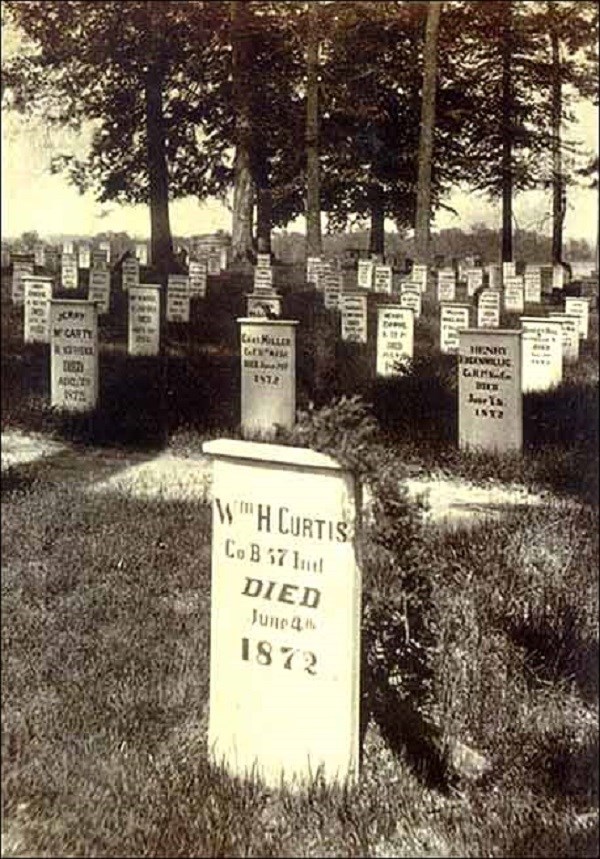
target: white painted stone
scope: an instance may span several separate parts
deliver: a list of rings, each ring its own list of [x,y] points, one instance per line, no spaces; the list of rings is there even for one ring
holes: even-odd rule
[[[249,294],[247,297],[247,316],[253,318],[281,318],[282,304],[281,298],[277,293],[265,294],[258,295]]]
[[[24,303],[24,276],[34,276],[34,263],[13,261],[12,279],[11,286],[11,299],[14,304],[21,305]]]
[[[78,268],[77,257],[73,254],[68,254],[63,251],[61,258],[61,284],[64,289],[78,289]]]
[[[166,313],[168,322],[178,322],[189,323],[190,319],[190,283],[188,275],[173,274],[169,274],[167,286],[167,304]]]
[[[392,294],[392,267],[388,265],[376,265],[374,271],[374,285],[375,291],[388,294]]]
[[[406,288],[407,284],[404,284],[401,289],[399,303],[401,307],[411,309],[415,319],[420,318],[422,310],[422,294],[419,285],[416,285],[416,289]]]
[[[506,283],[506,279],[516,276],[516,263],[512,261],[508,262],[502,262],[502,281],[504,285]]]
[[[189,265],[190,291],[191,297],[198,297],[205,298],[207,290],[207,265],[206,260],[190,260]]]
[[[506,276],[504,279],[504,309],[509,312],[523,313],[524,309],[524,293],[523,278],[520,276]]]
[[[270,267],[259,268],[257,266],[254,270],[254,275],[253,288],[254,294],[266,293],[271,295],[273,292],[273,269]]]
[[[497,328],[500,323],[500,293],[496,290],[486,288],[479,293],[477,307],[477,328]]]
[[[90,269],[88,296],[88,300],[96,304],[98,308],[98,314],[108,314],[110,307],[110,272],[106,267],[103,269]]]
[[[370,259],[367,260],[363,259],[358,260],[357,275],[357,284],[359,288],[372,289],[373,285],[374,267],[374,262]]]
[[[277,425],[290,429],[295,422],[296,400],[295,329],[298,322],[293,320],[266,320],[254,318],[239,318],[241,353],[241,423],[243,432],[257,432],[268,435],[273,433]]]
[[[440,270],[438,273],[437,298],[439,302],[452,302],[455,300],[456,292],[456,278],[453,270]]]
[[[482,268],[470,268],[466,270],[467,292],[468,296],[472,297],[478,289],[483,288],[483,275],[484,273]]]
[[[458,353],[459,347],[459,331],[465,329],[469,329],[469,323],[470,305],[466,304],[452,303],[453,304],[442,303],[440,306],[440,351],[443,353],[454,354]]]
[[[589,313],[590,297],[585,297],[566,296],[565,299],[565,314],[577,316],[579,321],[579,337],[587,340],[589,331]]]
[[[25,275],[23,279],[24,289],[24,343],[50,343],[50,302],[52,298],[53,282],[52,278],[39,276]]]
[[[51,406],[71,411],[86,411],[94,408],[97,404],[98,392],[98,328],[97,309],[95,305],[86,300],[61,300],[50,301],[51,351]]]
[[[414,343],[414,314],[411,309],[397,305],[382,305],[377,308],[377,343],[376,374],[382,376],[390,376],[398,374],[407,361],[413,357]]]
[[[367,297],[364,293],[348,292],[344,292],[340,297],[341,323],[341,339],[346,342],[367,343]]]
[[[569,362],[574,362],[578,360],[579,356],[579,317],[575,315],[569,315],[565,313],[554,313],[552,312],[548,314],[548,319],[556,319],[561,322],[563,338],[562,342],[563,348],[563,360]]]
[[[562,333],[561,323],[557,320],[553,320],[542,317],[521,317],[522,339],[522,393],[547,390],[561,383],[563,366]]]
[[[460,449],[473,448],[498,452],[522,450],[522,410],[521,367],[522,361],[521,332],[497,329],[481,330],[472,329],[460,332],[459,361],[459,445]]]
[[[148,249],[146,243],[137,243],[135,249],[135,255],[141,267],[142,266],[148,266]]]
[[[122,288],[125,292],[132,287],[136,287],[140,285],[140,264],[136,257],[127,257],[122,263]]]
[[[542,278],[540,266],[536,266],[534,270],[526,271],[524,275],[524,299],[526,304],[541,303],[542,285]]]
[[[359,764],[359,730],[361,577],[356,546],[360,523],[360,487],[351,474],[326,455],[303,449],[220,439],[203,444],[203,451],[213,458],[213,507],[209,733],[208,742],[210,757],[233,777],[259,777],[270,787],[301,787],[321,772],[326,784],[356,781]]]
[[[157,284],[144,284],[137,286],[131,286],[128,292],[128,351],[129,355],[146,356],[159,355],[160,341],[160,302],[161,286]]]
[[[77,252],[78,260],[78,269],[90,269],[91,265],[91,249],[89,243],[79,243]]]

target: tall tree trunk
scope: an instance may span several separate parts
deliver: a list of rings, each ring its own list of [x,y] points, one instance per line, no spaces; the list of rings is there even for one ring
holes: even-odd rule
[[[383,187],[378,183],[374,183],[370,186],[369,193],[369,197],[371,216],[371,222],[369,252],[373,254],[379,254],[384,255],[385,235],[384,225],[385,213]]]
[[[513,257],[512,228],[512,206],[513,184],[512,157],[512,109],[513,105],[512,82],[512,3],[508,1],[505,5],[505,16],[502,45],[502,118],[501,137],[502,141],[501,160],[502,206],[502,262],[511,262]]]
[[[431,179],[433,150],[433,139],[435,124],[435,112],[437,61],[437,46],[439,25],[442,3],[435,0],[429,0],[427,8],[427,14],[424,51],[424,63],[421,114],[415,224],[415,257],[418,264],[429,264],[430,260]]]
[[[173,245],[171,233],[169,213],[169,179],[166,155],[166,148],[162,96],[163,74],[159,61],[151,63],[146,74],[145,83],[147,150],[149,178],[149,198],[151,229],[151,264],[159,272],[165,275],[173,264]]]
[[[558,264],[562,262],[562,237],[565,212],[565,193],[562,169],[561,134],[562,100],[560,54],[560,43],[555,21],[551,25],[550,36],[552,59],[552,93],[551,116],[552,152],[552,189],[553,193],[552,244],[552,264]],[[550,2],[549,9],[552,21],[554,15],[554,11]]]
[[[252,251],[252,234],[254,197],[255,191],[251,168],[252,137],[251,90],[250,72],[251,64],[251,39],[249,13],[243,0],[235,0],[231,4],[233,99],[235,115],[235,132],[234,189],[232,231],[232,264],[248,262],[248,257]]]
[[[256,156],[255,178],[257,193],[257,222],[256,226],[257,248],[260,253],[271,253],[272,208],[272,193],[270,185],[269,168],[268,160],[262,148]]]
[[[308,24],[307,63],[306,124],[305,135],[307,182],[306,197],[306,256],[320,256],[322,251],[320,199],[318,95],[318,55],[317,10],[315,2],[307,2]]]

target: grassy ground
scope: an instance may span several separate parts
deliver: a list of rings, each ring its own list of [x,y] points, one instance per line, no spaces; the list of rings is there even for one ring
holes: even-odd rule
[[[3,853],[24,856],[595,856],[598,851],[598,508],[593,493],[597,437],[590,421],[597,406],[597,328],[567,383],[551,395],[525,399],[527,449],[523,456],[464,456],[453,447],[448,428],[452,412],[453,360],[423,354],[419,374],[371,389],[388,473],[401,478],[412,465],[473,479],[527,482],[556,490],[542,507],[510,511],[494,522],[454,529],[422,525],[418,508],[405,500],[395,530],[382,536],[372,524],[364,536],[362,770],[357,786],[333,790],[315,782],[298,795],[235,782],[209,764],[206,752],[210,599],[210,507],[202,501],[142,500],[120,493],[98,495],[89,491],[95,482],[151,455],[139,447],[160,444],[154,369],[105,348],[105,402],[92,427],[49,413],[44,404],[43,350],[24,350],[15,331],[15,310],[3,307],[3,426],[45,430],[57,436],[133,445],[135,450],[82,447],[2,473]],[[172,354],[169,431],[174,449],[193,453],[206,435],[236,433],[234,357],[227,315],[215,312],[189,362]],[[365,437],[360,410],[332,411],[312,434],[356,453]],[[353,362],[337,347],[315,359],[305,347],[304,385],[326,385],[332,362],[343,360],[342,383],[351,383]],[[327,316],[312,317],[304,299],[295,297],[296,311],[326,332]],[[481,779],[468,777],[475,749],[489,765]],[[428,317],[429,342],[435,342],[435,321]]]

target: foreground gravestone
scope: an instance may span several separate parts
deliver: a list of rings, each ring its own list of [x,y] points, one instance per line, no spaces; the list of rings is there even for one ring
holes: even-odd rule
[[[160,344],[160,298],[161,288],[160,284],[144,284],[136,287],[130,287],[128,293],[128,354],[135,356],[154,356],[159,354]]]
[[[11,299],[14,304],[22,305],[24,301],[24,277],[34,275],[34,263],[25,261],[13,261],[11,288]]]
[[[483,331],[471,329],[460,332],[459,359],[459,445],[460,449],[477,448],[491,452],[520,451],[522,446],[521,332],[497,329]]]
[[[381,376],[390,376],[400,373],[408,360],[413,357],[414,343],[414,315],[411,309],[397,305],[384,305],[377,308],[377,340],[376,373]]]
[[[64,289],[72,289],[74,290],[78,288],[78,266],[76,254],[71,253],[66,253],[63,251],[61,258],[61,284]]]
[[[500,323],[500,293],[496,290],[485,288],[479,294],[477,304],[477,328],[497,328]]]
[[[456,354],[459,349],[459,332],[460,330],[469,328],[469,323],[470,305],[456,303],[448,304],[442,303],[440,306],[440,352],[447,354]]]
[[[361,579],[356,546],[360,523],[360,486],[353,476],[329,456],[305,449],[222,439],[204,443],[202,451],[213,459],[213,511],[211,597],[210,684],[208,743],[211,759],[234,777],[260,778],[270,787],[300,788],[320,773],[327,784],[356,781],[359,767],[359,710]]]
[[[548,390],[562,382],[563,357],[562,348],[562,329],[560,321],[539,317],[521,317],[522,339],[522,387],[523,393]]]
[[[107,268],[96,269],[96,268],[90,269],[88,296],[88,300],[96,304],[98,308],[99,315],[109,313],[110,305],[110,273]]]
[[[367,326],[367,296],[363,293],[344,292],[340,298],[341,322],[341,337],[342,341],[366,344],[368,331]]]
[[[190,287],[188,275],[168,274],[166,318],[168,322],[176,322],[189,323],[190,319]]]
[[[579,321],[579,337],[587,340],[589,331],[589,313],[590,297],[584,297],[566,296],[565,301],[565,314],[573,316],[577,316]]]
[[[295,422],[296,400],[295,329],[298,323],[294,320],[268,320],[253,318],[239,318],[241,354],[241,424],[243,432],[257,432],[267,436],[272,434],[278,425],[290,429]]]
[[[203,299],[206,295],[207,289],[207,265],[206,260],[190,260],[189,265],[190,293],[192,298],[198,297]]]
[[[52,278],[39,276],[25,275],[24,280],[24,343],[50,343],[50,302],[52,298],[53,282]]]
[[[548,319],[555,319],[560,321],[562,326],[563,360],[567,362],[574,362],[578,360],[579,356],[579,317],[575,315],[569,315],[565,313],[557,313],[548,313]]]
[[[86,300],[61,300],[50,301],[51,359],[51,405],[62,410],[83,412],[95,408],[98,396],[98,336],[97,309],[95,305]]]

